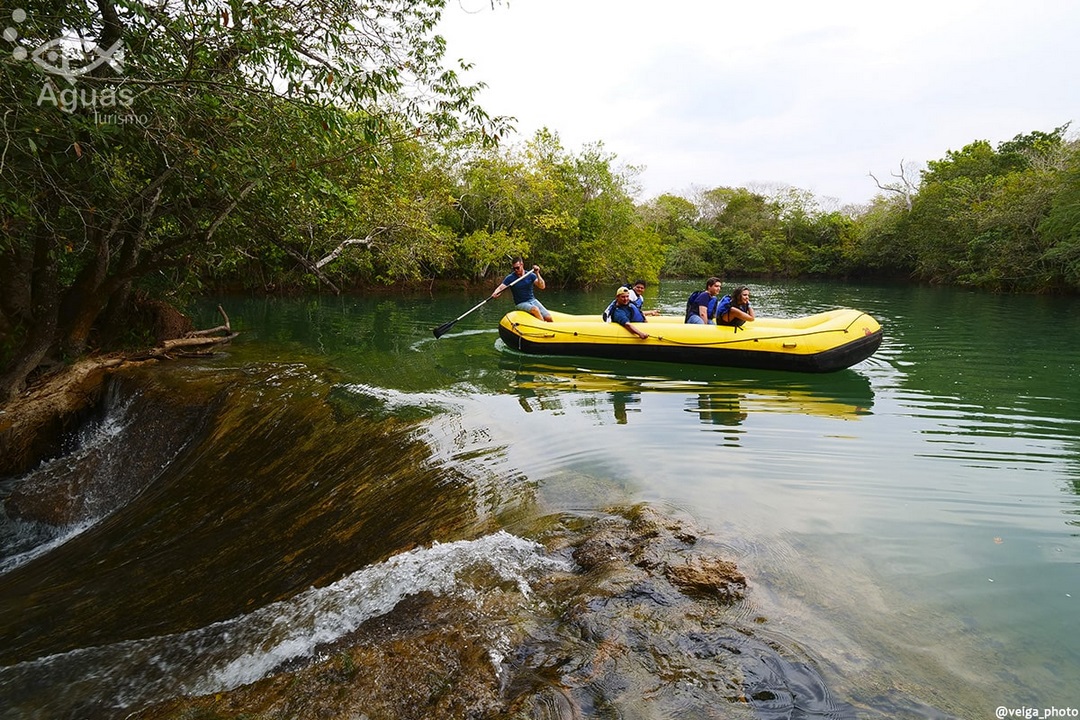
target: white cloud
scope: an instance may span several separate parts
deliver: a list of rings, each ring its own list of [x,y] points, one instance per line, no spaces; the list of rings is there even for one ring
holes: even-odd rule
[[[1080,25],[1080,5],[1072,0],[1031,0],[1027,3],[968,0],[909,0],[904,3],[773,0],[745,3],[669,0],[665,3],[620,0],[515,0],[492,11],[489,0],[450,0],[439,31],[448,41],[448,56],[476,63],[468,78],[488,83],[481,102],[492,113],[516,116],[522,139],[544,125],[558,132],[570,151],[599,140],[623,162],[647,167],[641,178],[645,197],[699,186],[788,184],[845,202],[867,201],[876,191],[868,172],[887,177],[903,161],[923,163],[980,138],[994,143],[1035,130],[1047,131],[1080,117],[1080,86],[1073,75],[1080,64],[1080,45],[1071,37]]]

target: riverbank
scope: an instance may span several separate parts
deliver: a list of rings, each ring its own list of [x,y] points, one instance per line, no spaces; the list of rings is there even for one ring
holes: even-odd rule
[[[107,374],[131,362],[124,353],[114,354],[86,358],[39,378],[31,388],[0,407],[0,477],[20,475],[44,458],[58,453],[63,437],[78,427],[100,400]]]
[[[56,454],[67,435],[81,424],[100,402],[106,378],[109,373],[124,368],[133,368],[149,363],[184,357],[205,357],[208,350],[236,338],[228,315],[222,307],[217,307],[224,323],[211,329],[195,330],[190,319],[165,303],[150,302],[143,305],[149,316],[147,329],[152,330],[157,344],[143,349],[90,354],[72,363],[38,374],[26,390],[0,405],[0,478],[24,473],[43,459]]]

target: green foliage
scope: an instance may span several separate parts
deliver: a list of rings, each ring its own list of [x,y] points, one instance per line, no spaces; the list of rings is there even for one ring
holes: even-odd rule
[[[471,154],[457,163],[459,178],[456,190],[458,217],[448,224],[463,233],[453,271],[475,278],[488,272],[489,267],[503,267],[506,255],[531,255],[528,261],[540,264],[549,283],[591,285],[622,281],[631,276],[655,281],[662,259],[659,235],[639,216],[629,192],[636,168],[616,169],[614,156],[605,152],[601,143],[588,146],[576,154],[566,151],[557,134],[544,128],[520,148],[490,150]]]
[[[688,227],[682,227],[671,243],[666,246],[663,274],[668,277],[683,278],[706,277],[722,271],[723,263],[722,241],[708,233]]]
[[[854,223],[853,242],[845,247],[844,256],[845,264],[856,272],[885,275],[894,274],[903,276],[914,272],[915,258],[911,245],[906,241],[906,225],[908,218],[908,211],[902,198],[878,196]]]
[[[927,161],[927,169],[923,174],[923,183],[945,183],[962,179],[976,183],[996,176],[1007,170],[1009,163],[985,141],[981,140],[967,145],[959,151],[947,151],[945,159]]]
[[[1033,132],[994,146],[979,140],[928,164],[920,186],[908,185],[905,195],[880,196],[856,214],[823,210],[810,192],[785,187],[768,195],[745,188],[720,187],[698,192],[693,200],[667,193],[635,207],[629,200],[630,176],[614,172],[614,159],[596,145],[576,155],[565,152],[556,133],[542,130],[521,152],[506,151],[474,157],[461,175],[459,228],[486,226],[517,230],[555,282],[593,284],[649,273],[661,257],[657,272],[665,276],[702,278],[709,275],[914,277],[927,282],[967,285],[996,290],[1077,290],[1080,267],[1077,142],[1064,139],[1065,125],[1049,133]],[[475,274],[478,270],[464,261],[460,271]]]
[[[912,257],[915,276],[933,282],[975,286],[994,290],[1077,289],[1068,227],[1074,198],[1067,189],[1076,180],[1069,174],[1080,151],[1076,142],[1064,141],[1064,125],[1050,133],[1021,134],[994,149],[985,141],[974,142],[958,152],[949,152],[944,160],[930,162],[918,194],[914,197],[911,212],[899,225],[890,247]]]
[[[1071,157],[1069,164],[1064,170],[1056,192],[1051,200],[1049,210],[1037,229],[1046,249],[1040,259],[1046,265],[1047,271],[1054,279],[1071,288],[1080,288],[1080,151]]]
[[[429,221],[440,202],[430,191],[438,182],[422,144],[462,135],[483,148],[507,131],[503,119],[488,117],[475,101],[480,86],[465,86],[442,62],[444,41],[433,33],[444,0],[351,2],[310,0],[223,4],[214,0],[159,4],[102,1],[34,4],[18,28],[20,43],[32,49],[73,34],[101,48],[123,45],[123,64],[68,78],[17,57],[0,64],[0,99],[4,108],[4,156],[0,171],[0,221],[5,229],[0,261],[5,288],[0,305],[0,328],[24,338],[0,375],[0,395],[11,394],[48,355],[80,353],[109,323],[123,323],[122,309],[136,290],[155,290],[153,279],[170,276],[173,295],[216,278],[261,277],[268,287],[294,266],[331,283],[332,267],[322,272],[322,261],[344,255],[343,249],[362,249],[372,255],[362,263],[378,280],[417,277],[449,266],[448,234]],[[70,46],[68,63],[75,68],[82,61]]]
[[[470,277],[478,280],[484,278],[493,270],[508,267],[508,260],[529,255],[529,246],[520,233],[509,233],[504,230],[490,232],[484,228],[473,232],[463,238],[460,243],[456,266]]]
[[[698,209],[691,201],[676,195],[663,194],[638,209],[644,223],[660,236],[661,241],[666,245],[677,241],[682,230],[691,227],[697,218],[698,214]]]
[[[823,212],[811,194],[794,188],[784,188],[771,197],[742,188],[720,187],[699,193],[696,204],[682,198],[664,196],[643,207],[641,213],[660,232],[665,245],[665,263],[662,271],[665,275],[681,277],[716,275],[728,273],[789,276],[838,274],[851,264],[850,255],[857,234],[855,221],[836,212]]]

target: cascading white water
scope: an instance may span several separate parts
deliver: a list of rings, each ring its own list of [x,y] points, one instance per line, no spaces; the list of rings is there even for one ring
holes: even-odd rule
[[[62,718],[83,707],[123,708],[178,694],[198,695],[228,690],[258,680],[286,661],[312,656],[316,649],[357,629],[364,622],[392,610],[402,599],[422,592],[468,599],[483,595],[487,590],[510,583],[527,596],[531,582],[545,573],[567,568],[563,562],[546,556],[540,545],[501,531],[474,540],[452,542],[407,552],[353,573],[326,587],[310,589],[291,598],[229,620],[192,631],[79,650],[0,668],[0,683],[9,699],[2,718]]]
[[[57,457],[46,460],[24,476],[13,480],[12,487],[34,477],[62,478],[67,475],[82,472],[83,465],[92,461],[102,474],[120,472],[128,456],[125,452],[116,452],[118,444],[124,443],[124,432],[131,425],[134,396],[111,404],[101,421],[86,424],[70,440],[70,450]],[[0,574],[6,573],[47,553],[93,526],[108,510],[110,504],[99,498],[84,498],[85,505],[101,509],[65,526],[5,517],[0,524]],[[111,461],[118,467],[105,468]]]

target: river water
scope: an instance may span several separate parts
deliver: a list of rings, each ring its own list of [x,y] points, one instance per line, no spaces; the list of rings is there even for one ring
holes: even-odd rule
[[[534,541],[543,518],[588,517],[643,504],[663,516],[691,519],[746,574],[748,589],[728,620],[819,682],[836,701],[787,716],[750,703],[757,717],[992,717],[1001,706],[1023,718],[1026,708],[1080,710],[1080,385],[1080,300],[997,296],[944,289],[785,282],[751,284],[758,315],[794,316],[842,306],[861,308],[882,322],[885,338],[879,353],[848,371],[816,375],[520,355],[501,346],[494,326],[510,301],[490,301],[436,341],[430,330],[478,301],[474,296],[276,300],[220,298],[200,308],[202,326],[216,324],[215,303],[224,304],[241,336],[221,357],[147,370],[115,385],[105,406],[64,455],[0,486],[6,498],[29,480],[71,498],[64,522],[0,517],[0,717],[116,717],[169,697],[219,692],[245,685],[335,642],[419,592],[473,599],[485,587],[519,587],[525,594],[548,573],[573,571],[572,560],[552,554]],[[684,688],[680,701],[616,700],[596,717],[696,717]],[[548,290],[539,295],[551,310],[600,312],[608,294]],[[647,304],[677,314],[692,284],[667,281],[648,294]],[[489,651],[496,666],[510,649],[505,637],[491,637]],[[89,498],[77,488],[96,477]]]

